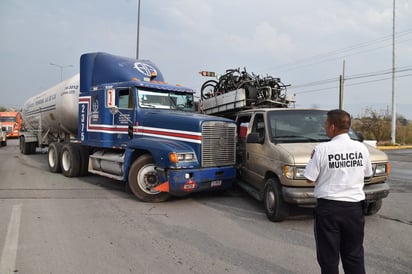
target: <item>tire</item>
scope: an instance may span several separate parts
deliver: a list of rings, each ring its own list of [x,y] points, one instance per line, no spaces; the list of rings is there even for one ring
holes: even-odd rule
[[[48,150],[48,164],[50,172],[55,173],[60,173],[61,171],[61,161],[60,163],[61,157],[62,145],[63,144],[54,142],[50,144]]]
[[[60,161],[62,174],[67,177],[75,177],[79,176],[80,170],[80,150],[78,145],[68,143],[64,145],[63,145],[61,153]]]
[[[289,205],[284,202],[282,195],[280,184],[277,180],[273,178],[269,178],[266,182],[263,195],[263,200],[265,212],[267,217],[270,221],[275,222],[283,221],[289,214]]]
[[[25,140],[24,136],[21,136],[19,139],[19,148],[21,153],[24,154],[23,149]]]
[[[215,96],[215,88],[218,82],[214,80],[208,80],[202,85],[201,90],[201,98],[203,99],[207,99],[212,97]]]
[[[27,145],[25,141],[25,137],[24,136],[20,138],[20,145],[19,143],[21,153],[26,155],[27,153],[28,155]]]
[[[156,165],[152,157],[146,154],[141,156],[135,160],[130,169],[128,177],[128,186],[133,194],[141,201],[146,202],[163,202],[169,199],[170,195],[169,193],[152,190],[152,188],[160,184],[161,183],[157,177],[157,173],[155,169]]]
[[[36,143],[33,142],[29,144],[29,153],[31,154],[35,154],[36,152],[36,146],[37,148]]]
[[[364,215],[366,215],[367,216],[376,214],[380,209],[382,205],[382,201],[381,199],[373,202],[366,203],[364,207]]]

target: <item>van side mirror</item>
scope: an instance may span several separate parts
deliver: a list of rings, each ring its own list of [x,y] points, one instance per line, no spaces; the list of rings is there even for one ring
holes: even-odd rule
[[[262,139],[259,134],[260,133],[255,132],[251,132],[253,133],[248,134],[246,140],[247,143],[256,143],[263,144],[264,142],[264,136]]]
[[[364,137],[362,133],[360,132],[356,132],[356,134],[359,138],[359,141],[362,142],[364,141]]]

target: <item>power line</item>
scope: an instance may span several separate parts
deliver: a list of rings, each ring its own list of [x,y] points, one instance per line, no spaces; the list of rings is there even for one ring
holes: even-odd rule
[[[328,90],[335,89],[339,87],[339,77],[332,78],[313,82],[311,82],[304,84],[294,85],[288,90],[293,90],[295,94],[301,94],[310,93]],[[392,70],[383,70],[381,71],[366,73],[358,74],[346,77],[345,76],[345,80],[357,80],[366,78],[370,78],[387,75],[392,73]],[[412,76],[412,74],[398,75],[401,73],[412,71],[412,66],[407,66],[405,67],[401,67],[396,70],[397,75],[398,74],[397,78],[400,78]],[[389,76],[385,78],[375,79],[371,80],[354,83],[350,84],[346,84],[346,86],[353,86],[370,83],[383,81],[391,79]],[[300,91],[294,91],[296,89],[302,89],[315,86],[320,86],[325,85],[331,83],[336,83],[336,85],[316,89],[312,89]]]
[[[274,69],[266,69],[268,70],[272,70],[272,72],[281,72],[293,70],[311,66],[330,61],[340,59],[347,57],[364,53],[372,51],[377,50],[391,46],[392,35],[387,36],[381,37],[371,41],[364,42],[350,46],[344,48],[323,53],[301,59],[276,66],[276,70]],[[412,38],[406,37],[412,33],[412,29],[408,29],[397,33],[397,44],[405,43],[412,40]],[[379,44],[371,48],[362,50],[358,49],[360,49],[369,47],[376,44]],[[357,51],[352,53],[350,52],[357,50]],[[378,45],[383,43],[383,45]]]

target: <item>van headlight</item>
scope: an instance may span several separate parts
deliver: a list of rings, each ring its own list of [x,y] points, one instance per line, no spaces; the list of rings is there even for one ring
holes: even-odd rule
[[[388,163],[380,163],[376,164],[372,164],[373,172],[373,176],[383,176],[387,175],[389,170],[388,171],[387,164]]]
[[[293,179],[305,179],[304,175],[305,167],[299,167],[287,165],[285,165],[283,169],[283,173],[284,177],[285,177],[292,180]]]

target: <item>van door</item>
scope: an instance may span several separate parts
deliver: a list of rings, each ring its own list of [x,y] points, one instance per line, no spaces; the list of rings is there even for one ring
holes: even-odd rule
[[[256,133],[259,135],[259,139],[262,140],[262,143],[250,143],[246,142],[246,159],[245,170],[248,183],[249,183],[259,190],[263,187],[264,181],[266,161],[265,156],[265,144],[267,141],[268,136],[267,132],[267,128],[264,113],[255,113],[252,122],[251,120],[252,125],[250,129],[250,133]]]

